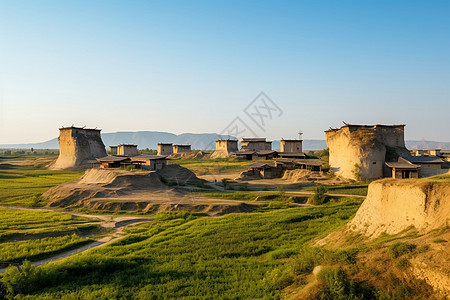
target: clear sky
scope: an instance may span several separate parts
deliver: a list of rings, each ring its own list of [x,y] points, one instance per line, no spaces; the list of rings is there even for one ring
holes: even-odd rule
[[[297,130],[303,130],[305,139],[324,139],[324,130],[347,123],[406,124],[406,138],[450,142],[450,1],[165,1],[33,1],[0,1],[0,144],[45,141],[58,135],[58,127],[74,125],[103,128],[103,132],[152,130],[177,133],[192,132],[221,132],[238,115],[259,135],[274,139],[296,137]],[[243,110],[263,90],[282,111],[282,115],[267,121],[263,132],[247,119]]]

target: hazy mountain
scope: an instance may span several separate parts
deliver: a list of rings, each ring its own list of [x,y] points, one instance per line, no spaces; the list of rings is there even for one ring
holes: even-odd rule
[[[112,145],[124,144],[137,144],[139,149],[149,148],[150,149],[156,149],[158,143],[163,142],[178,144],[191,144],[193,149],[214,149],[216,141],[220,136],[214,133],[204,133],[200,134],[186,133],[178,135],[166,132],[150,131],[141,131],[137,132],[125,132],[105,133],[101,135],[104,143],[107,148]],[[39,143],[19,144],[6,144],[0,145],[0,148],[25,149],[35,148],[36,149],[59,149],[57,137],[48,141]],[[406,142],[407,149],[435,149],[450,150],[450,142],[426,141],[421,141],[411,140]],[[325,140],[303,140],[303,150],[318,150],[326,148],[326,144]],[[280,149],[280,140],[275,140],[272,144],[273,149]]]

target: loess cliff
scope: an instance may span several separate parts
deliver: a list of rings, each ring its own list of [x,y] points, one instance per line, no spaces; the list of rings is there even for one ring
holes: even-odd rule
[[[368,196],[358,211],[355,217],[348,225],[351,230],[360,232],[367,236],[375,237],[384,232],[388,234],[396,234],[409,227],[412,226],[422,231],[427,232],[437,228],[450,225],[450,175],[444,175],[423,179],[398,180],[388,179],[376,181],[369,185]]]

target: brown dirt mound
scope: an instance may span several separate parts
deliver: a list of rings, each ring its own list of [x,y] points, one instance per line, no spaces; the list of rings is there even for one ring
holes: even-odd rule
[[[257,174],[252,174],[254,173],[250,170],[251,171],[244,171],[239,174],[234,180],[241,181],[257,180],[262,179],[259,173]]]
[[[297,169],[293,170],[286,170],[284,174],[282,179],[292,182],[312,181],[323,180],[327,179],[327,178],[322,172],[312,171],[304,169]]]
[[[41,196],[49,201],[48,206],[68,206],[72,205],[79,206],[83,206],[83,201],[94,198],[110,198],[119,197],[131,193],[136,190],[151,191],[167,190],[167,186],[162,183],[157,172],[133,172],[117,170],[95,169],[88,169],[80,179],[70,182],[62,184],[52,188]]]
[[[186,168],[182,167],[178,165],[167,165],[162,169],[157,172],[162,177],[165,182],[172,184],[182,185],[189,184],[195,184],[203,181],[197,177],[193,172]]]
[[[177,165],[170,165],[157,172],[152,171],[148,172],[134,172],[106,169],[90,169],[78,180],[62,184],[52,188],[42,195],[49,201],[47,206],[72,207],[84,207],[95,210],[120,211],[136,211],[153,213],[163,211],[175,211],[180,210],[207,214],[215,216],[236,212],[246,212],[254,210],[255,206],[240,201],[230,200],[209,199],[200,194],[192,194],[191,190],[183,191],[181,187],[172,188],[164,184],[159,178],[163,177],[165,182],[174,182],[181,185],[202,182],[190,171]]]

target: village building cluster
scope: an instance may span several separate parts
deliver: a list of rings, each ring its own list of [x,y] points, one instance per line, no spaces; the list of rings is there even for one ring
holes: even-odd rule
[[[423,150],[408,150],[405,145],[404,134],[404,124],[394,125],[358,125],[346,124],[340,128],[331,128],[325,132],[327,145],[329,150],[329,162],[330,168],[335,174],[344,178],[359,180],[364,179],[374,179],[386,177],[399,178],[403,179],[425,177],[447,173],[450,165],[450,151],[437,149]],[[166,166],[170,155],[191,153],[191,145],[185,145],[169,143],[158,143],[157,148],[157,155],[139,155],[138,146],[134,144],[122,144],[115,146],[110,146],[110,155],[107,155],[100,133],[101,129],[69,126],[60,128],[59,144],[60,148],[59,156],[52,169],[60,169],[90,165],[91,167],[114,168],[133,166],[138,169],[153,170],[158,170]],[[244,160],[257,161],[246,167],[245,175],[257,178],[274,178],[282,176],[285,170],[302,169],[313,171],[322,171],[324,163],[319,160],[307,159],[302,146],[303,141],[299,135],[299,139],[280,139],[280,151],[272,149],[272,142],[262,138],[243,138],[240,142],[240,149],[238,140],[232,139],[220,139],[216,141],[216,150],[210,157],[232,157]],[[266,162],[270,160],[274,163]]]
[[[262,161],[273,160],[274,164],[262,162],[253,163],[247,166],[245,171],[240,175],[248,178],[262,178],[267,179],[281,177],[285,170],[300,169],[307,169],[313,171],[321,171],[323,162],[315,160],[307,160],[302,148],[303,139],[281,139],[280,144],[280,151],[272,150],[272,142],[265,139],[267,138],[242,138],[240,144],[242,148],[238,149],[238,140],[233,140],[229,139],[216,141],[216,152],[224,154],[229,157],[233,157],[244,160]]]

